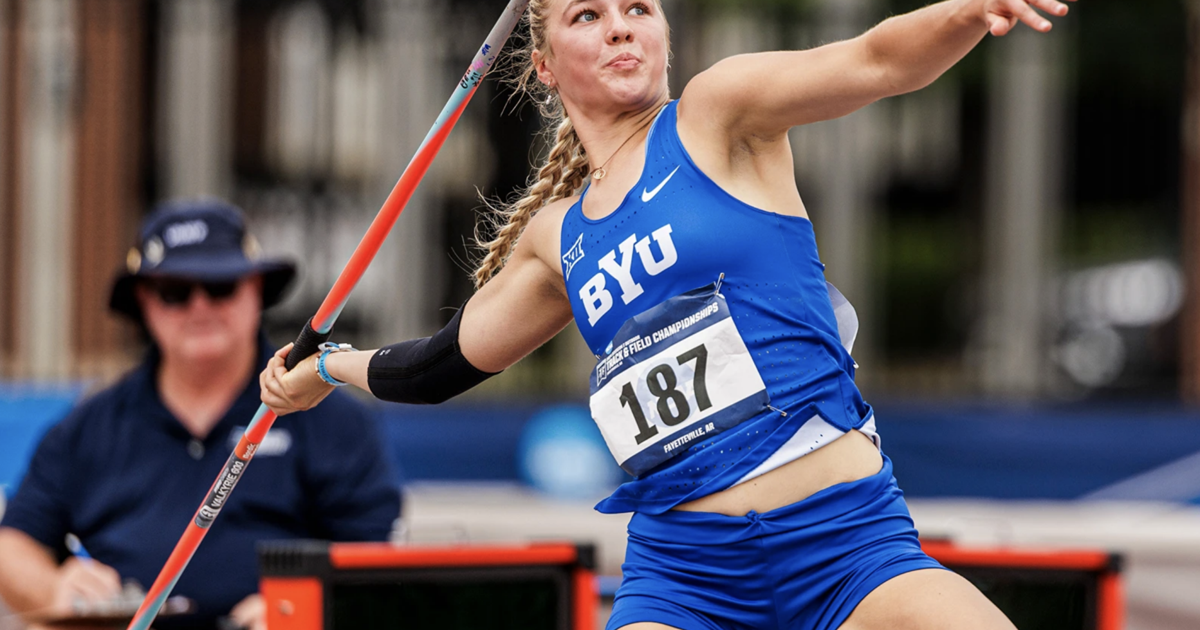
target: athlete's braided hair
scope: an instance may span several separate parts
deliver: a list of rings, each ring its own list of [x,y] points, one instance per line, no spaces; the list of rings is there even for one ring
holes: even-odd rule
[[[495,238],[483,244],[477,231],[477,241],[485,252],[474,274],[475,288],[480,288],[503,267],[521,234],[534,214],[548,203],[571,196],[581,188],[590,170],[586,154],[570,120],[553,90],[538,81],[532,59],[532,51],[550,52],[545,31],[548,7],[552,0],[530,0],[528,12],[530,35],[528,44],[516,52],[517,73],[514,82],[518,95],[529,95],[547,122],[547,129],[556,128],[554,142],[543,165],[520,199],[514,203],[497,206],[486,202],[489,211],[484,220],[494,228]]]
[[[481,245],[486,251],[474,274],[476,289],[480,288],[503,267],[521,234],[535,213],[550,202],[571,196],[580,189],[590,169],[581,143],[569,118],[562,116],[557,125],[555,142],[549,153],[546,163],[538,171],[537,178],[527,189],[522,198],[514,203],[497,207],[485,201],[490,212],[485,218],[495,229],[495,238]]]
[[[475,287],[480,288],[503,267],[521,234],[535,213],[551,202],[572,196],[581,189],[591,171],[586,152],[556,92],[538,81],[531,54],[536,49],[545,55],[551,53],[546,31],[550,4],[556,0],[530,0],[527,15],[530,34],[528,44],[514,53],[516,69],[514,83],[517,98],[527,94],[537,106],[546,124],[546,130],[556,129],[554,141],[544,164],[517,202],[497,205],[484,200],[489,211],[483,219],[496,235],[492,240],[483,243],[477,228],[476,241],[485,252],[474,273]],[[661,12],[661,0],[651,0]],[[666,48],[670,50],[669,34]]]

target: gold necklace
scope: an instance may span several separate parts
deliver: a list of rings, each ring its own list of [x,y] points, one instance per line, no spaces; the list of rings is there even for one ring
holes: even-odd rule
[[[609,164],[626,144],[643,129],[654,120],[657,116],[651,116],[636,128],[632,134],[626,138],[608,160],[597,169],[591,172],[591,177],[598,182],[606,176],[606,168]]]

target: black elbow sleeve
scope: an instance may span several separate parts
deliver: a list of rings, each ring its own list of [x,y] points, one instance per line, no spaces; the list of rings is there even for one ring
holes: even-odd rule
[[[462,355],[458,342],[460,319],[464,309],[459,309],[449,323],[433,336],[394,344],[380,349],[371,358],[368,370],[368,383],[371,393],[381,400],[414,404],[439,404],[472,388],[495,374],[478,370]]]

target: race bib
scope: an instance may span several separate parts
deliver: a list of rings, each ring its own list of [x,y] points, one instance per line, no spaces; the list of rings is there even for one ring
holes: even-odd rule
[[[683,451],[690,443],[713,435],[749,419],[767,407],[769,399],[764,383],[730,315],[726,301],[715,283],[670,299],[626,321],[615,336],[610,350],[597,364],[591,376],[590,411],[616,461],[630,474],[638,476]]]

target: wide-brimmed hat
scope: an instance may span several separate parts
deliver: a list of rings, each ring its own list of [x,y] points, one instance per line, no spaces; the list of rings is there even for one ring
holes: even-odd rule
[[[253,274],[261,274],[263,281],[262,305],[264,309],[277,304],[296,273],[295,265],[290,261],[281,259],[262,259],[260,247],[254,237],[246,232],[244,216],[236,207],[218,200],[191,200],[160,205],[144,220],[137,245],[130,250],[127,257],[127,269],[117,276],[113,284],[109,304],[110,308],[137,321],[142,320],[134,289],[140,279],[162,277],[189,279],[204,282],[234,281]]]

